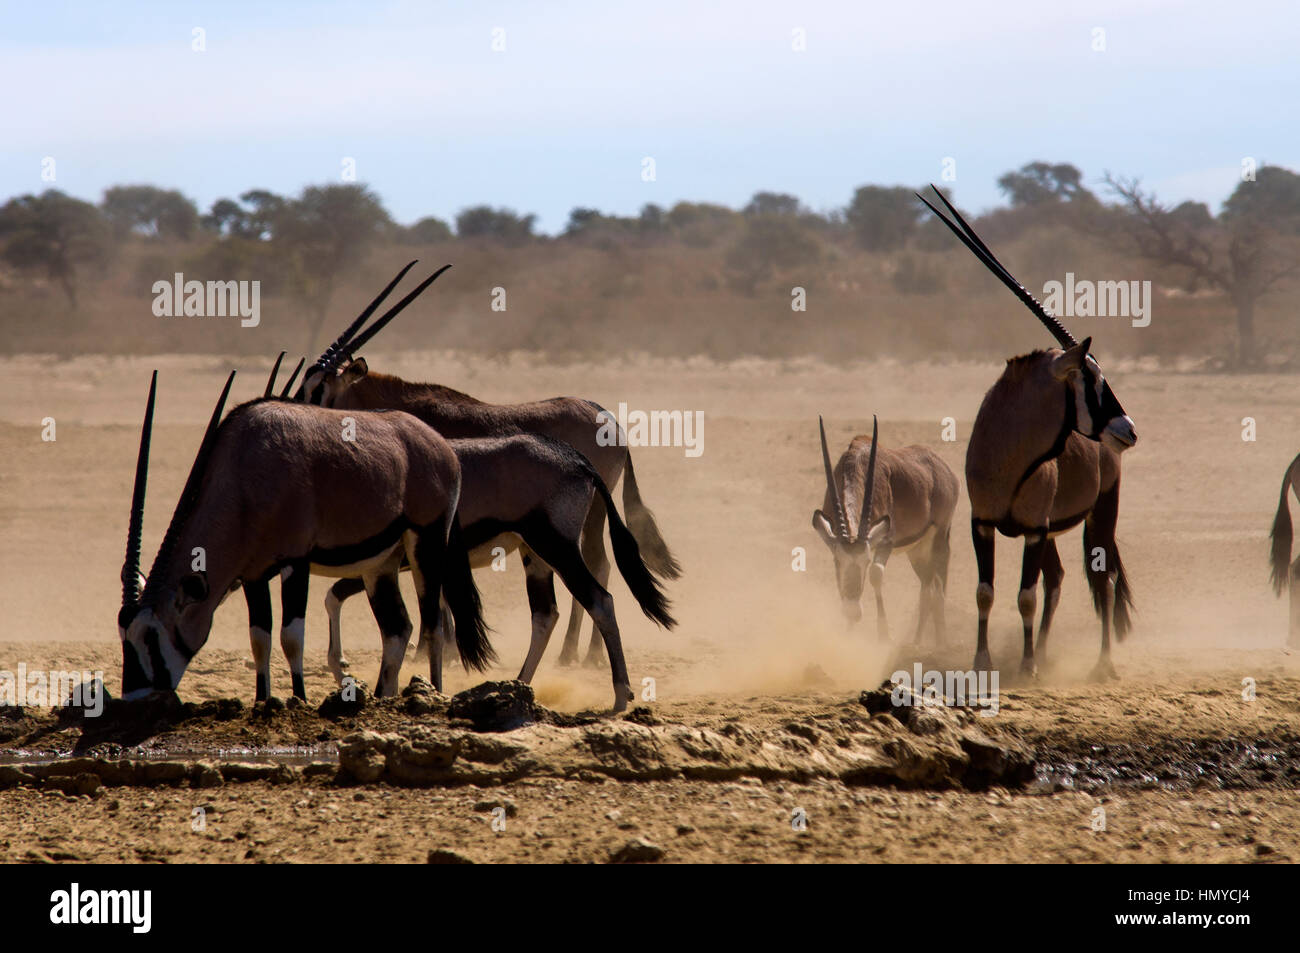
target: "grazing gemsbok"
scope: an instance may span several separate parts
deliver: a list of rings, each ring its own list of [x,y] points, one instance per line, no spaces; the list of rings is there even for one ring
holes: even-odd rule
[[[1291,564],[1293,528],[1289,510],[1288,491],[1295,493],[1300,501],[1300,456],[1296,456],[1287,468],[1282,481],[1278,507],[1271,531],[1271,581],[1276,594],[1280,596],[1284,589],[1289,589],[1289,615],[1288,646],[1300,648],[1300,556]]]
[[[588,461],[566,443],[533,433],[506,437],[450,440],[462,468],[462,490],[457,511],[473,567],[488,566],[496,556],[519,549],[525,570],[527,591],[532,619],[532,635],[528,653],[518,678],[527,683],[533,678],[559,616],[555,601],[554,576],[557,572],[575,599],[593,617],[608,652],[615,695],[614,711],[624,710],[632,696],[612,596],[594,577],[584,561],[579,540],[594,495],[602,499],[608,511],[610,537],[617,567],[646,616],[665,628],[675,625],[662,591],[640,556],[636,540],[623,522],[605,484]],[[329,666],[341,682],[346,663],[342,657],[340,615],[343,601],[362,590],[358,580],[343,579],[332,585],[325,602],[330,621]],[[444,639],[438,631],[429,644],[430,653],[442,653]]]
[[[1131,593],[1115,539],[1119,503],[1120,453],[1136,444],[1136,432],[1090,352],[1091,337],[1080,343],[1009,273],[938,189],[933,189],[956,221],[947,217],[922,196],[917,196],[1050,330],[1062,346],[1009,359],[1001,377],[985,396],[973,426],[966,456],[966,481],[972,509],[972,534],[979,574],[976,602],[979,616],[975,669],[992,669],[987,637],[993,596],[995,532],[1025,539],[1018,604],[1023,626],[1022,672],[1033,677],[1037,672],[1033,634],[1037,579],[1043,576],[1044,604],[1036,650],[1044,652],[1064,573],[1054,537],[1083,522],[1084,567],[1102,626],[1101,652],[1092,679],[1116,678],[1110,655],[1111,622],[1120,641],[1130,628]]]
[[[289,665],[294,696],[306,700],[303,665],[308,580],[304,572],[295,572],[295,567],[287,566],[282,571],[281,599],[282,609],[280,643]],[[243,587],[248,611],[250,639],[257,679],[257,701],[269,698],[272,613],[269,579],[245,580]],[[380,583],[385,603],[381,631],[388,631],[394,626],[406,623],[405,607],[394,587],[398,603],[396,607],[387,604],[394,597],[388,593],[389,584]],[[446,266],[436,272],[375,321],[376,330],[389,322],[451,266]],[[351,327],[354,331],[368,319],[416,262],[412,261],[379,293],[353,322]],[[273,395],[277,374],[286,352],[281,352],[274,365],[264,392],[265,399]],[[287,398],[305,362],[302,358],[279,394],[283,398]]]
[[[598,438],[607,412],[593,401],[568,397],[518,404],[500,405],[487,403],[442,385],[415,383],[369,371],[365,362],[352,356],[384,325],[381,318],[357,335],[360,319],[347,329],[307,371],[298,394],[313,403],[340,409],[400,409],[420,418],[448,439],[495,437],[524,433],[540,434],[568,444],[589,461],[605,485],[612,488],[622,476],[625,520],[650,571],[660,579],[678,579],[681,569],[663,538],[651,510],[642,502],[626,440],[607,446]],[[603,540],[607,506],[603,494],[595,493],[582,530],[581,553],[599,586],[607,587],[610,567]],[[581,599],[575,596],[559,662],[566,665],[576,660],[583,610]],[[599,624],[595,624],[586,659],[588,665],[600,664],[606,654]]]
[[[960,487],[956,475],[931,449],[915,445],[896,450],[878,448],[876,418],[870,442],[864,435],[855,437],[832,470],[824,424],[819,416],[821,447],[827,485],[823,508],[813,512],[813,526],[832,552],[843,612],[850,625],[860,620],[864,578],[869,577],[875,594],[878,639],[889,640],[882,590],[885,565],[893,551],[906,552],[921,585],[915,642],[920,643],[928,618],[933,620],[936,643],[942,643],[945,635],[944,606],[949,554],[949,533]],[[826,513],[836,518],[833,527]]]
[[[153,690],[175,690],[190,660],[207,641],[216,606],[239,585],[266,580],[285,569],[305,602],[308,573],[362,576],[386,638],[376,694],[393,695],[411,629],[405,615],[395,616],[396,569],[404,554],[414,568],[423,629],[433,630],[439,620],[441,594],[455,616],[457,647],[467,667],[482,670],[493,658],[455,509],[460,491],[460,465],[447,442],[413,416],[398,412],[348,414],[279,399],[253,400],[220,417],[235,374],[226,382],[142,592],[139,572],[141,528],[156,384],[155,371],[145,415],[132,502],[118,624],[123,646],[123,697],[135,697]],[[430,668],[434,685],[441,685],[441,671]],[[259,673],[258,692],[264,698],[267,685]]]

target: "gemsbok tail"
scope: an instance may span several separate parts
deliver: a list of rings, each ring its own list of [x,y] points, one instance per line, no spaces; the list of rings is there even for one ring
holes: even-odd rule
[[[652,512],[642,501],[636,479],[631,454],[629,450],[623,475],[623,500],[628,526],[650,571],[661,578],[676,579],[681,576],[681,566],[668,548]],[[605,495],[609,511],[613,513],[613,504],[608,502],[609,495],[607,489]]]
[[[585,476],[592,489],[600,495],[607,509],[609,530],[615,561],[620,573],[646,616],[663,627],[672,628],[677,624],[669,611],[670,604],[651,569],[643,558],[637,538],[622,519],[609,490],[601,476],[584,456],[560,441],[548,441],[556,451],[567,457]],[[635,481],[631,478],[630,457],[624,479],[635,488]],[[676,563],[671,562],[676,572]]]
[[[1271,567],[1271,581],[1276,595],[1281,595],[1288,583],[1293,535],[1293,529],[1287,494],[1295,485],[1300,455],[1298,455],[1287,468],[1282,481],[1278,506],[1270,533],[1271,547],[1270,561]]]
[[[489,643],[487,626],[483,618],[480,595],[473,578],[468,551],[465,546],[458,514],[454,514],[449,535],[444,568],[443,595],[452,614],[457,650],[467,670],[482,671],[496,660],[496,654]]]

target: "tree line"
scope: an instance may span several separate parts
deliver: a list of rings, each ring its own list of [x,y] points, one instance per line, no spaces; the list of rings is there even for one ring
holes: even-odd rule
[[[0,206],[0,260],[20,274],[41,277],[58,286],[75,309],[80,275],[108,262],[123,241],[199,244],[204,266],[223,276],[247,273],[274,275],[272,293],[290,293],[306,307],[319,331],[337,283],[347,266],[378,244],[426,245],[452,241],[493,242],[507,247],[542,241],[572,242],[606,250],[641,243],[678,243],[691,248],[722,247],[728,283],[737,293],[750,294],[773,271],[815,265],[840,245],[877,253],[951,250],[953,238],[918,202],[911,187],[863,185],[843,208],[817,212],[786,193],[760,191],[740,210],[705,202],[680,202],[669,208],[647,203],[636,216],[618,216],[583,207],[573,209],[563,232],[553,239],[536,233],[536,216],[484,205],[464,208],[451,223],[429,215],[407,226],[394,222],[378,196],[364,184],[342,183],[306,187],[295,197],[258,189],[215,201],[205,213],[183,193],[147,185],[113,186],[96,205],[53,190],[19,196]],[[1238,365],[1251,366],[1258,360],[1253,321],[1257,301],[1300,269],[1300,174],[1267,164],[1242,177],[1216,217],[1204,203],[1163,204],[1136,180],[1106,174],[1101,198],[1084,185],[1082,172],[1072,164],[1035,161],[1001,175],[997,183],[1008,204],[975,220],[978,228],[992,242],[1004,242],[1037,225],[1061,225],[1112,243],[1170,269],[1187,291],[1211,288],[1229,297],[1235,310]],[[942,274],[905,255],[892,275],[896,289],[907,294],[942,291]]]

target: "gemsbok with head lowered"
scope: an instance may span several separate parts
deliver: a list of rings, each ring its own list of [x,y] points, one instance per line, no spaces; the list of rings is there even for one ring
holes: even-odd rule
[[[376,694],[395,695],[400,665],[411,633],[397,590],[397,563],[405,556],[413,566],[423,629],[433,630],[439,620],[441,595],[455,618],[458,649],[466,667],[482,670],[493,658],[456,513],[461,480],[457,457],[443,438],[412,416],[398,412],[348,414],[280,399],[259,399],[238,406],[221,419],[233,372],[213,413],[160,548],[141,590],[140,541],[156,385],[155,371],[145,415],[134,485],[118,625],[123,648],[123,697],[133,698],[155,690],[174,691],[192,658],[208,640],[215,609],[228,594],[246,583],[265,582],[284,570],[305,606],[308,574],[361,575],[386,638]],[[265,698],[267,686],[259,671],[257,693]],[[430,670],[435,685],[441,685],[441,671]]]
[[[893,551],[906,552],[921,585],[915,642],[921,642],[927,621],[933,622],[936,643],[942,643],[945,636],[944,604],[947,581],[950,529],[960,488],[956,475],[931,449],[916,445],[895,450],[878,448],[876,418],[871,436],[857,435],[832,469],[823,421],[819,418],[821,449],[827,485],[823,507],[813,513],[813,526],[832,553],[843,613],[851,626],[861,618],[861,600],[865,578],[870,580],[875,596],[878,638],[889,639],[882,590],[885,566]]]
[[[1280,596],[1284,590],[1289,590],[1289,612],[1288,645],[1294,648],[1300,648],[1300,555],[1295,562],[1291,562],[1291,553],[1293,538],[1293,526],[1289,508],[1288,492],[1293,492],[1300,501],[1300,456],[1296,456],[1290,464],[1284,474],[1276,513],[1270,534],[1271,550],[1270,554],[1271,580],[1275,593]]]
[[[1051,331],[1062,347],[1034,352],[1008,360],[1004,372],[984,397],[971,432],[966,459],[966,482],[972,510],[972,534],[978,569],[977,606],[979,622],[975,669],[992,669],[988,645],[988,619],[994,599],[994,533],[1025,539],[1018,604],[1023,628],[1022,673],[1037,675],[1037,657],[1043,654],[1065,574],[1054,538],[1082,523],[1085,570],[1102,627],[1101,653],[1091,676],[1097,680],[1116,677],[1110,653],[1112,627],[1121,641],[1130,627],[1131,593],[1116,541],[1120,479],[1120,453],[1136,444],[1136,431],[1090,352],[1091,337],[1080,343],[1012,276],[937,188],[933,189],[953,217],[949,218],[923,197],[917,196]],[[1043,576],[1044,602],[1036,647],[1033,636],[1037,580]]]

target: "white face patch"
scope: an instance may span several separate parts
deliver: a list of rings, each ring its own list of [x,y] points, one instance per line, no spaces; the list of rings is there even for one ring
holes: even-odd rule
[[[1085,377],[1081,372],[1074,380],[1074,394],[1076,406],[1076,424],[1075,429],[1079,432],[1086,435],[1092,435],[1095,429],[1088,406]]]

